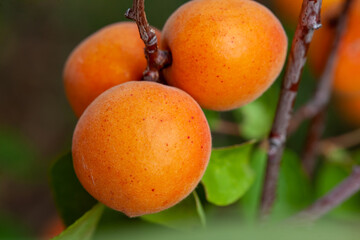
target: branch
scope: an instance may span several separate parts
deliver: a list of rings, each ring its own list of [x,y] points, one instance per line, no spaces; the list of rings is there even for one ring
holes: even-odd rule
[[[240,136],[241,136],[240,132],[241,132],[240,126],[238,123],[234,122],[227,121],[222,119],[220,119],[216,127],[217,128],[212,129],[212,132],[226,135],[239,137]]]
[[[299,126],[302,122],[308,119],[315,117],[317,114],[325,109],[330,99],[331,91],[333,80],[333,75],[335,67],[337,60],[337,54],[339,47],[341,39],[345,32],[347,23],[348,13],[353,0],[346,0],[344,3],[343,9],[339,17],[337,22],[336,33],[332,48],[324,70],[322,75],[319,80],[319,82],[314,95],[312,99],[306,104],[297,111],[292,119],[289,129],[289,134],[293,133]]]
[[[338,19],[336,29],[336,35],[333,44],[333,48],[327,61],[325,69],[320,79],[314,96],[312,100],[299,110],[298,115],[295,115],[293,119],[297,119],[301,122],[294,123],[298,125],[303,121],[303,116],[309,113],[308,117],[312,118],[308,132],[308,138],[306,143],[306,147],[304,151],[304,155],[302,162],[304,169],[309,176],[312,177],[316,166],[317,149],[319,145],[319,140],[320,140],[324,130],[325,120],[325,110],[330,99],[332,85],[335,66],[337,59],[337,54],[340,44],[341,39],[346,29],[348,14],[352,0],[346,0],[343,5],[343,9]]]
[[[310,124],[310,128],[309,129],[305,147],[303,156],[302,157],[302,164],[305,172],[311,179],[313,176],[316,165],[316,163],[315,159],[318,153],[318,151],[320,144],[319,140],[323,134],[325,118],[326,114],[325,110],[323,111],[322,111],[313,118]]]
[[[330,138],[322,141],[321,144],[321,149],[328,148],[325,146],[335,146],[343,148],[349,148],[360,144],[360,128],[351,132],[344,134],[340,136]]]
[[[261,202],[261,216],[265,216],[269,214],[274,203],[278,178],[280,163],[283,152],[287,134],[287,131],[297,93],[301,75],[307,56],[307,52],[315,30],[321,27],[320,20],[320,12],[322,0],[304,0],[299,20],[293,41],[285,73],[280,97],[274,122],[269,138],[269,146],[267,167]]]
[[[352,174],[337,186],[330,192],[325,196],[320,199],[311,206],[299,214],[295,217],[299,219],[309,220],[313,221],[318,219],[345,201],[359,191],[360,191],[360,166],[356,166],[353,170]]]
[[[145,5],[144,0],[134,0],[132,8],[128,9],[124,16],[130,19],[136,21],[139,31],[141,38],[145,44],[145,55],[148,63],[147,68],[143,74],[143,80],[150,81],[159,82],[160,76],[159,71],[163,68],[171,64],[171,56],[169,52],[158,49],[158,42],[157,37],[153,28],[151,28],[147,20],[145,12]]]

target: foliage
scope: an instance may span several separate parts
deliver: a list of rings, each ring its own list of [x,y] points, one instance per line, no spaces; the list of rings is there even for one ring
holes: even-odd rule
[[[75,174],[72,162],[72,157],[70,152],[62,157],[54,163],[51,169],[51,184],[53,189],[55,201],[59,212],[65,224],[68,226],[72,224],[87,211],[94,205],[98,202],[86,192],[81,185]]]
[[[87,240],[91,239],[92,236],[96,228],[96,226],[99,221],[102,214],[104,210],[104,205],[100,204],[98,204],[86,213],[73,224],[70,226],[62,233],[58,236],[53,239],[56,240],[74,240],[78,239]]]
[[[253,174],[248,163],[251,150],[254,143],[248,143],[243,145],[219,149],[213,149],[208,167],[203,177],[202,182],[204,184],[207,198],[209,202],[219,206],[224,206],[232,204],[241,198],[249,188],[253,181]]]

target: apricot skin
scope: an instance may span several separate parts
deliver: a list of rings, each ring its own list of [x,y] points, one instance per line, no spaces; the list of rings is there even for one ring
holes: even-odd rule
[[[164,70],[164,75],[168,83],[187,92],[204,108],[222,111],[235,109],[256,99],[273,83],[281,71],[285,61],[287,45],[287,37],[278,19],[266,8],[255,1],[241,0],[194,0],[185,4],[175,11],[165,24],[162,36],[162,46],[171,51],[173,59],[172,66]]]
[[[275,9],[284,20],[285,22],[293,24],[296,24],[299,18],[303,0],[273,0]],[[330,9],[344,1],[345,0],[323,0],[322,3],[322,14]]]
[[[144,53],[144,44],[140,38],[139,32],[135,23],[125,22],[110,25],[103,28],[86,39],[75,48],[67,60],[63,74],[66,94],[69,101],[76,115],[80,117],[88,105],[99,95],[106,90],[119,84],[133,80],[140,80],[146,67],[146,61]],[[159,38],[160,32],[156,31]]]
[[[340,42],[339,49],[337,53],[337,61],[334,72],[334,83],[333,88],[336,93],[340,95],[349,95],[360,94],[360,24],[359,26],[360,18],[360,0],[355,0],[351,9],[346,30]],[[330,51],[332,47],[332,42],[334,38],[335,30],[331,25],[325,22],[323,27],[315,35],[310,49],[309,56],[310,63],[314,71],[318,75],[320,75],[324,68]]]
[[[112,88],[99,96],[87,109],[81,117],[74,132],[72,150],[75,171],[79,180],[87,191],[94,197],[109,207],[122,212],[131,217],[158,212],[171,207],[183,199],[194,190],[202,177],[208,163],[211,151],[211,135],[207,121],[199,105],[186,93],[178,89],[154,83],[133,81]]]
[[[348,123],[352,126],[356,127],[360,127],[360,93],[358,93],[358,94],[350,96],[339,96],[336,98],[336,102],[337,108],[338,108],[342,118]]]

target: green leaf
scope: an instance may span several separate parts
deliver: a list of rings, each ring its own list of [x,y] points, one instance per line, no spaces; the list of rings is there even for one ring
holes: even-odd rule
[[[265,173],[266,161],[267,153],[264,149],[259,147],[254,150],[251,157],[250,165],[255,174],[254,181],[251,187],[246,193],[242,199],[241,204],[242,202],[242,211],[244,215],[246,221],[251,222],[255,222],[258,217],[258,212],[262,188],[263,184],[263,180]]]
[[[206,117],[210,127],[210,129],[216,129],[218,127],[220,120],[220,114],[219,112],[207,110],[203,109],[203,111]]]
[[[276,108],[277,100],[278,99],[274,96],[278,96],[278,90],[276,87],[272,87],[266,92],[258,99],[232,112],[237,122],[240,122],[241,128],[241,133],[243,137],[250,140],[255,139],[261,139],[268,135],[271,128]]]
[[[199,216],[202,226],[205,227],[206,225],[206,217],[205,212],[203,208],[202,204],[197,193],[195,192],[197,191],[193,191],[193,195],[195,199],[196,206],[197,212]]]
[[[249,164],[250,153],[254,144],[253,142],[227,148],[215,149],[212,152],[209,164],[203,177],[202,182],[205,188],[207,200],[215,205],[222,206],[230,205],[240,199],[250,187],[254,180],[254,176]]]
[[[63,220],[65,225],[68,226],[72,224],[87,211],[98,202],[95,199],[87,193],[80,183],[76,176],[73,166],[71,153],[68,153],[54,163],[51,169],[51,174],[50,178],[56,205]]]
[[[191,229],[195,229],[201,227],[205,222],[205,217],[201,203],[194,190],[194,194],[189,195],[189,196],[178,204],[168,209],[158,213],[146,215],[142,216],[141,218],[146,221],[162,225],[170,228],[177,229],[184,229],[182,230]]]
[[[91,239],[92,236],[101,217],[105,206],[99,203],[90,210],[87,212],[79,219],[58,236],[52,239],[55,240],[87,240]]]

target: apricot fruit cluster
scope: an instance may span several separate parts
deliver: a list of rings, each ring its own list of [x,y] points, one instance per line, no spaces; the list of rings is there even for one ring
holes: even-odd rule
[[[211,135],[208,123],[201,107],[220,111],[229,110],[242,106],[256,99],[272,84],[279,74],[284,64],[287,47],[287,37],[279,21],[268,9],[256,2],[247,0],[195,0],[182,5],[167,21],[162,34],[158,30],[157,35],[161,42],[160,46],[171,53],[173,59],[171,66],[161,70],[168,86],[159,83],[140,81],[147,65],[143,50],[144,46],[135,23],[117,23],[103,29],[88,38],[75,49],[67,61],[64,72],[65,89],[72,108],[79,118],[73,137],[72,151],[74,168],[77,176],[84,188],[95,198],[106,205],[131,217],[158,212],[173,206],[192,192],[202,178],[209,160],[211,151]]]

